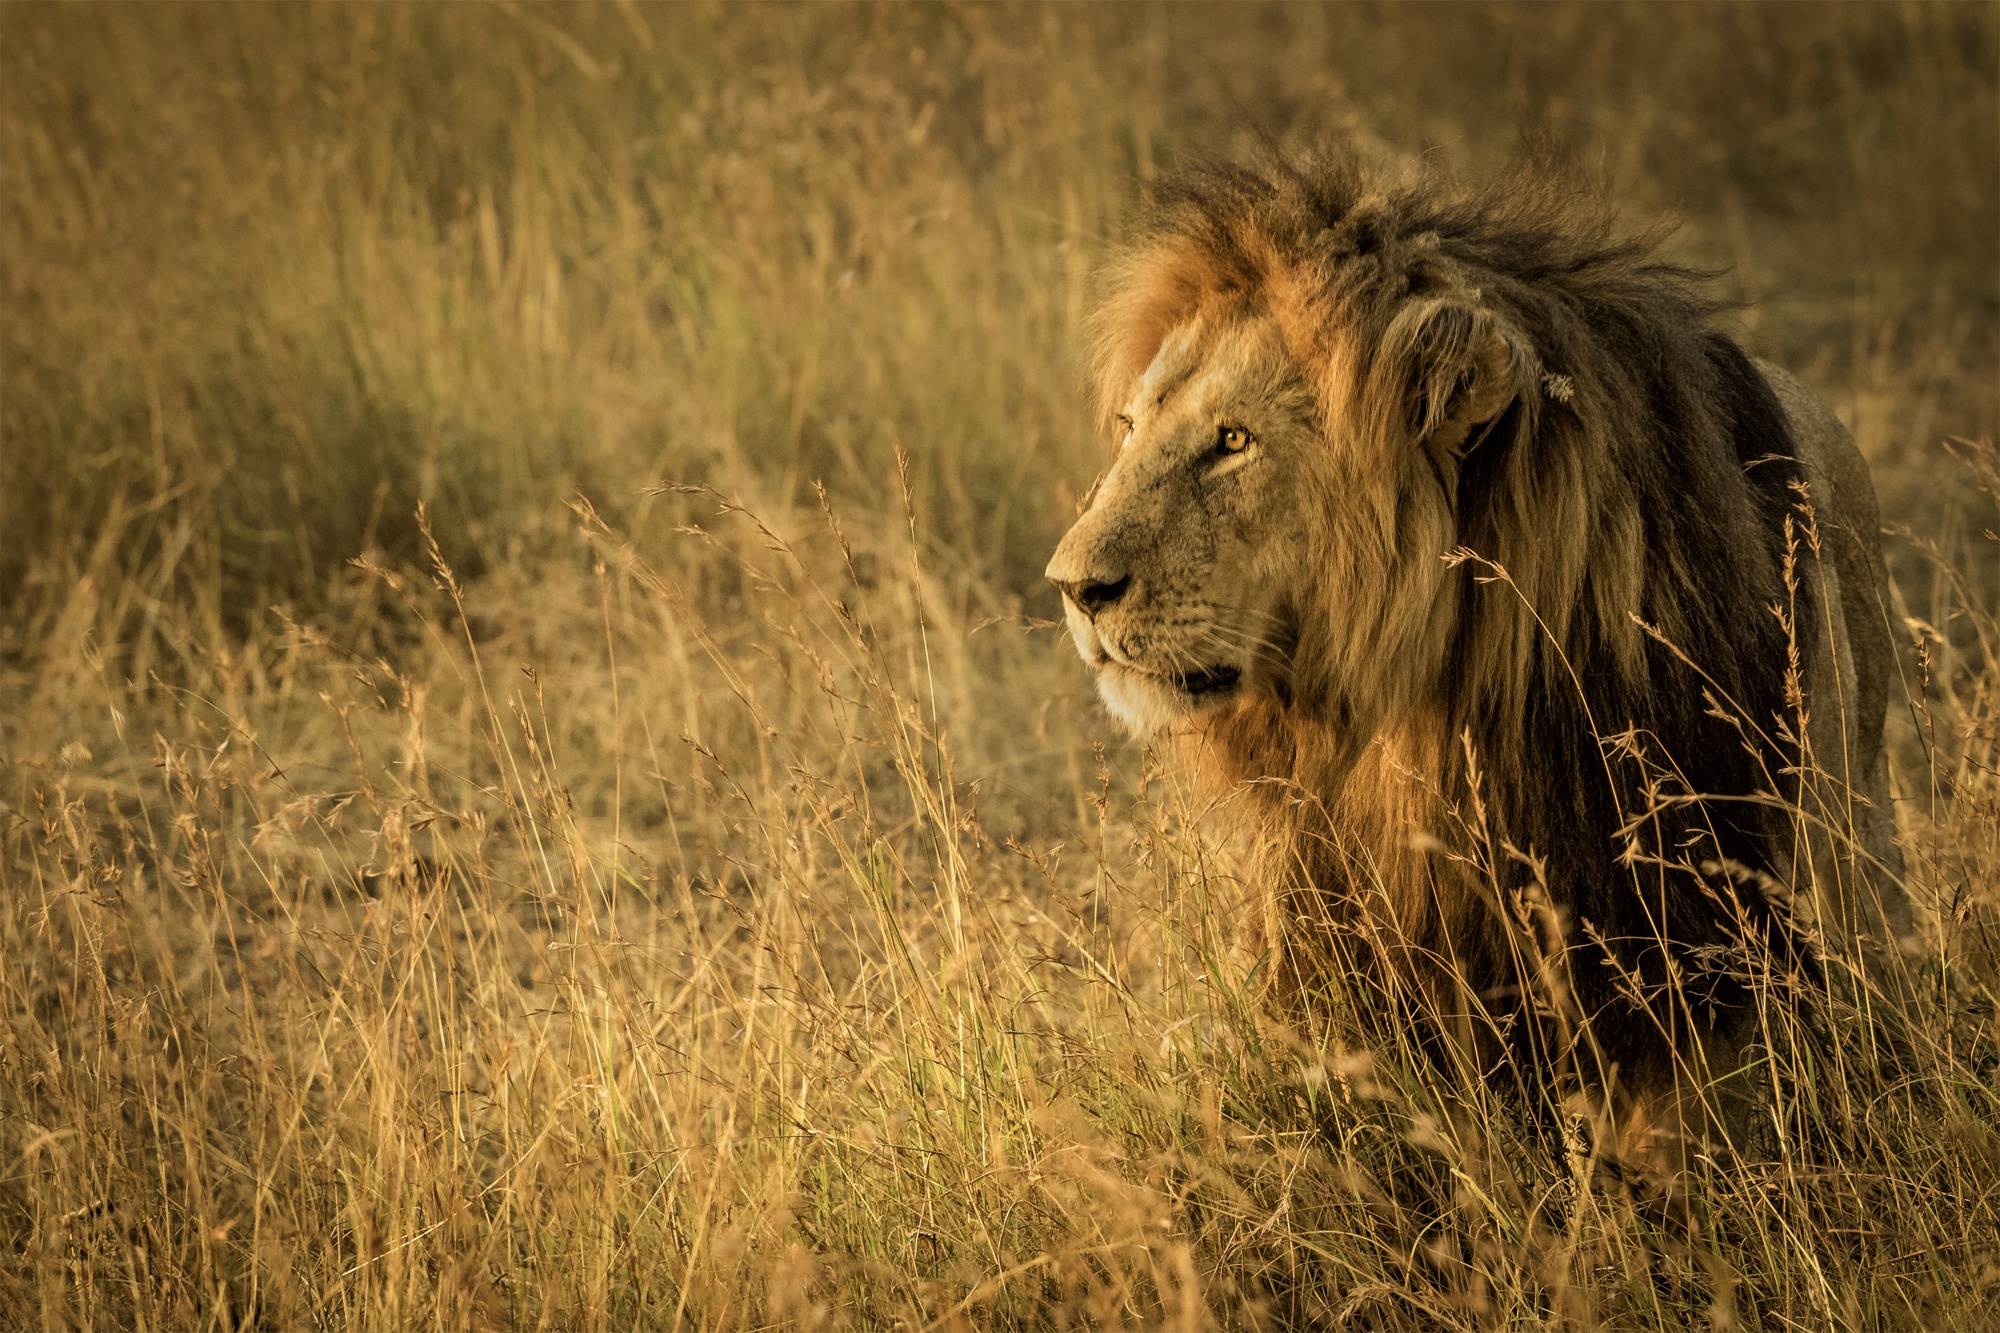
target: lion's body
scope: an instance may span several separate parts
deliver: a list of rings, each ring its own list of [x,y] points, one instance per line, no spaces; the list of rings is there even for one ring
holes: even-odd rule
[[[1573,197],[1526,186],[1477,198],[1379,186],[1339,163],[1304,169],[1212,170],[1185,177],[1117,275],[1100,317],[1099,383],[1129,442],[1050,566],[1108,702],[1138,730],[1177,726],[1249,824],[1276,971],[1296,998],[1362,981],[1378,1002],[1409,1005],[1451,1049],[1480,1061],[1505,1052],[1648,1095],[1735,1068],[1759,966],[1806,963],[1781,886],[1824,901],[1815,916],[1882,933],[1856,906],[1888,882],[1856,848],[1890,859],[1881,731],[1891,657],[1882,614],[1874,500],[1864,464],[1832,413],[1786,375],[1756,365],[1708,322],[1688,276],[1594,223]],[[1802,759],[1831,775],[1800,782]]]

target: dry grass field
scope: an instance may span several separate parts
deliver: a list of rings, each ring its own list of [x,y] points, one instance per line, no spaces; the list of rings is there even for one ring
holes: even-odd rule
[[[2000,1328],[2000,458],[2000,9],[1988,4],[1173,7],[50,5],[0,6],[0,1327],[29,1329]],[[1670,254],[1715,268],[1739,335],[1832,401],[1873,463],[1886,510],[1906,680],[1891,715],[1899,822],[1925,935],[1913,1022],[1892,1056],[1852,1024],[1811,1042],[1774,1017],[1776,1161],[1698,1167],[1677,1213],[1606,1177],[1585,1188],[1519,1111],[1358,1011],[1304,1037],[1260,1007],[1225,847],[1176,767],[1117,735],[1062,633],[1040,569],[1101,461],[1078,355],[1092,269],[1159,171],[1184,156],[1341,137],[1473,179],[1502,167],[1527,128],[1563,141],[1636,227],[1678,216]]]

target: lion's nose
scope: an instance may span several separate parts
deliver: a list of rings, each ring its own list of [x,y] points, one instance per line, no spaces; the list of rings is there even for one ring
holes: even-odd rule
[[[1117,601],[1130,587],[1131,579],[1128,575],[1109,582],[1051,579],[1053,584],[1082,610],[1087,617],[1093,620],[1102,609]]]

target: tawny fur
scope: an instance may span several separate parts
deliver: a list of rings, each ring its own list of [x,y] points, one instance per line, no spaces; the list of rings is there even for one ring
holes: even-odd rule
[[[1816,915],[1883,936],[1908,926],[1893,879],[1881,736],[1888,664],[1872,489],[1852,444],[1817,400],[1713,329],[1694,274],[1660,260],[1650,239],[1623,240],[1580,192],[1529,172],[1480,193],[1382,177],[1333,154],[1304,163],[1194,169],[1164,185],[1144,232],[1113,267],[1095,318],[1095,370],[1102,410],[1123,441],[1118,459],[1049,567],[1108,702],[1138,731],[1176,729],[1249,823],[1276,972],[1295,1000],[1355,984],[1422,1014],[1457,1053],[1493,1066],[1510,1054],[1646,1093],[1733,1068],[1745,1040],[1754,955],[1803,968],[1798,919],[1781,890],[1828,882],[1898,903],[1867,917],[1844,898]],[[1838,775],[1800,785],[1802,759]]]

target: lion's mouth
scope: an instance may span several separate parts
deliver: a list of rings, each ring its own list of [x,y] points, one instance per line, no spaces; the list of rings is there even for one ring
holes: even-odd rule
[[[1199,713],[1228,705],[1243,681],[1244,669],[1234,666],[1214,666],[1181,672],[1152,670],[1112,659],[1108,654],[1093,663],[1097,670],[1099,691],[1110,710],[1134,735],[1153,735]]]
[[[1234,666],[1216,666],[1178,676],[1175,683],[1189,695],[1198,698],[1208,695],[1223,693],[1233,688],[1241,677],[1241,669]]]

